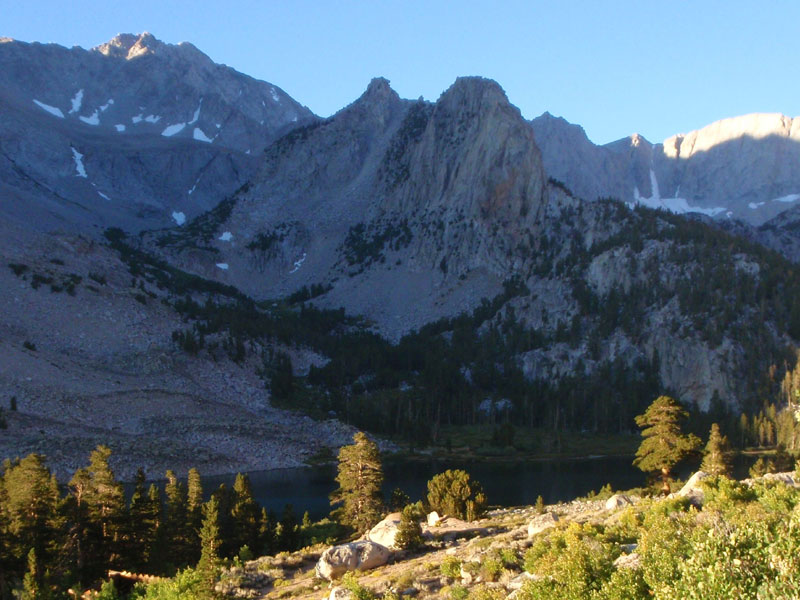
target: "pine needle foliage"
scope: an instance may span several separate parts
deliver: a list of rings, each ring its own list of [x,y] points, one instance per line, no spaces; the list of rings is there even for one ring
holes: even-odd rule
[[[478,519],[486,512],[487,500],[480,483],[470,477],[469,473],[463,470],[446,470],[445,472],[435,475],[427,484],[428,493],[427,500],[431,509],[443,514],[470,521]]]
[[[383,481],[383,472],[378,446],[362,432],[356,432],[353,445],[344,446],[340,449],[338,457],[338,473],[336,479],[339,486],[331,495],[331,505],[341,504],[341,509],[334,511],[334,515],[342,523],[352,527],[359,533],[365,532],[380,520],[383,503],[381,488]]]
[[[710,430],[709,439],[704,451],[704,457],[701,466],[701,470],[713,476],[730,476],[731,471],[730,448],[727,437],[721,434],[718,423],[713,423]]]
[[[675,465],[697,449],[702,441],[693,434],[682,434],[680,423],[688,417],[688,413],[675,399],[662,394],[647,409],[645,413],[635,418],[636,423],[642,430],[642,441],[632,464],[645,472],[660,473],[663,482],[662,491],[668,494],[670,474]]]

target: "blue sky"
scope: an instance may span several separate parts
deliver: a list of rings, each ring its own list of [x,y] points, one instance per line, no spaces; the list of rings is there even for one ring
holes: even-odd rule
[[[190,41],[216,61],[275,84],[319,115],[327,116],[359,97],[373,76],[386,76],[402,97],[434,100],[460,75],[481,75],[497,80],[527,119],[547,111],[583,126],[591,140],[601,144],[637,132],[654,142],[722,118],[753,112],[781,112],[790,116],[800,115],[800,81],[796,66],[800,51],[800,37],[797,33],[800,2],[776,0],[763,2],[717,1],[534,1],[461,2],[373,0],[369,2],[230,0],[224,2],[172,0],[123,2],[78,0],[0,0],[0,37],[92,47],[119,33],[149,31],[165,42]]]

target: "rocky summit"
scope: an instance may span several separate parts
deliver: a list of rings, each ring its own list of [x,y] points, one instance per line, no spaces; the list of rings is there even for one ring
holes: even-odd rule
[[[0,184],[3,190],[0,212],[7,219],[48,230],[89,231],[122,225],[130,231],[179,223],[211,208],[245,182],[259,165],[255,157],[274,138],[293,127],[316,118],[276,86],[253,79],[214,62],[190,44],[169,45],[146,33],[137,36],[125,33],[92,50],[4,40],[0,45],[0,136],[3,140],[0,158]]]

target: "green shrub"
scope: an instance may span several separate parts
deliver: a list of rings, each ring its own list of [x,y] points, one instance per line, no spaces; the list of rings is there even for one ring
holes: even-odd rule
[[[623,568],[613,572],[611,576],[603,585],[596,597],[596,600],[637,600],[651,597],[650,589],[645,580],[641,569]]]
[[[532,598],[545,597],[580,598],[588,598],[599,590],[613,571],[613,561],[619,554],[619,548],[603,541],[600,531],[590,525],[581,525],[572,522],[566,529],[556,529],[542,539],[538,539],[526,553],[525,560],[525,570],[540,576],[550,583],[531,588],[530,594],[542,594],[527,596]]]
[[[497,581],[500,577],[504,569],[504,564],[497,556],[491,556],[483,558],[479,572],[482,579],[486,581],[493,582]]]
[[[149,584],[143,588],[138,585],[134,595],[144,600],[204,600],[205,596],[203,592],[203,584],[201,576],[199,572],[188,567],[186,570],[180,572],[173,578]]]
[[[342,577],[341,584],[352,593],[355,600],[374,600],[378,597],[369,589],[359,583],[356,577],[353,573],[349,572]]]
[[[393,490],[390,497],[389,506],[390,510],[395,511],[402,511],[404,507],[405,507],[411,503],[410,498],[402,489],[398,487]]]
[[[457,579],[461,577],[460,573],[461,567],[461,561],[453,556],[447,556],[440,565],[441,574],[452,579]]]
[[[761,481],[753,485],[752,492],[758,498],[758,502],[766,509],[771,512],[783,514],[790,513],[800,502],[800,491],[781,482],[771,481]]]
[[[113,580],[108,580],[102,584],[101,588],[99,592],[95,598],[95,600],[118,600],[120,597],[117,591]]]
[[[518,552],[511,548],[501,548],[498,553],[498,557],[501,561],[505,569],[517,569],[521,567],[522,561]]]
[[[424,511],[420,501],[414,504],[410,504],[403,509],[401,516],[401,520],[396,538],[395,543],[399,548],[412,551],[416,550],[424,546],[424,540],[422,536],[422,529],[419,522],[424,518]]]
[[[490,588],[484,585],[478,585],[471,590],[468,597],[469,600],[503,600],[506,598],[506,594],[504,590],[497,588]]]
[[[751,488],[744,484],[723,476],[705,478],[700,485],[704,492],[704,503],[707,508],[714,508],[720,510],[726,510],[732,508],[735,504],[745,502],[751,502],[756,498],[756,494]]]
[[[459,584],[455,584],[449,588],[448,594],[449,600],[468,600],[469,596],[469,590],[464,586]]]
[[[486,512],[487,500],[483,493],[482,486],[476,481],[472,480],[467,472],[462,470],[448,470],[443,473],[435,475],[427,484],[428,493],[427,498],[430,508],[440,513],[471,521],[481,517]]]

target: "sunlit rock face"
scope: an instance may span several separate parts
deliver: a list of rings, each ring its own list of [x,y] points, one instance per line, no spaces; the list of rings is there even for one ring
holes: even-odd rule
[[[546,113],[531,122],[548,174],[562,181],[577,194],[589,200],[607,196],[681,213],[694,212],[717,218],[736,218],[757,226],[800,202],[800,121],[780,114],[752,114],[717,121],[699,130],[673,136],[659,144],[652,144],[637,134],[603,146],[593,145],[580,127]]]

